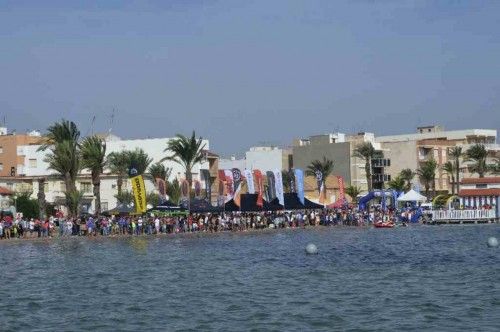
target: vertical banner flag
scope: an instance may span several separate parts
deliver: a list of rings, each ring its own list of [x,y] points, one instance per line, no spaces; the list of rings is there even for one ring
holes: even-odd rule
[[[241,172],[238,168],[234,168],[230,171],[232,172],[233,180],[234,191],[235,193],[238,187],[239,187],[242,180],[242,176]]]
[[[189,182],[185,179],[183,179],[181,183],[181,193],[183,198],[189,199]]]
[[[305,199],[304,194],[304,174],[303,170],[299,169],[294,169],[295,181],[296,187],[296,191],[299,199],[302,204],[304,204]]]
[[[284,194],[283,181],[282,174],[281,170],[277,169],[274,172],[275,183],[275,187],[276,197],[278,198],[279,202],[283,207],[284,205]]]
[[[244,171],[244,175],[246,179],[248,189],[248,193],[250,194],[254,194],[255,192],[255,187],[252,172],[251,170],[245,169]]]
[[[226,202],[232,199],[233,197],[234,192],[233,183],[233,175],[231,170],[224,170],[225,178],[225,182],[227,190],[226,195],[227,195],[226,200]]]
[[[253,173],[254,173],[257,187],[257,195],[258,193],[256,205],[262,208],[263,206],[263,176],[260,170],[254,170]]]
[[[194,180],[194,186],[195,197],[197,197],[197,198],[201,196],[201,185],[200,181],[196,180]]]
[[[210,171],[207,169],[202,169],[201,172],[202,177],[205,183],[205,188],[206,198],[208,198],[209,202],[211,199],[211,187],[212,183],[211,182]]]
[[[323,175],[320,171],[316,171],[315,173],[316,177],[319,194],[319,203],[321,204],[325,204],[326,197],[325,196],[325,191],[324,182]]]
[[[158,189],[159,194],[162,200],[162,201],[166,199],[166,184],[165,180],[158,178],[155,179],[157,189]]]
[[[131,178],[132,187],[134,196],[135,205],[135,209],[137,213],[145,213],[147,208],[146,207],[146,196],[144,180],[142,175],[138,175]]]
[[[266,174],[267,178],[268,190],[268,197],[269,201],[274,200],[272,199],[276,198],[275,183],[275,177],[273,172],[271,171],[267,171]]]
[[[236,206],[241,207],[241,198],[242,186],[242,182],[240,181],[237,188],[236,187],[234,195],[233,200]]]
[[[338,183],[339,187],[339,202],[340,200],[343,204],[345,201],[345,194],[344,181],[342,176],[337,176]],[[353,199],[355,199],[354,197]]]

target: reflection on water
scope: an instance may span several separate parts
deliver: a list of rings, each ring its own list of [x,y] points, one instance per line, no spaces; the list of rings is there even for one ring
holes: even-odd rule
[[[368,329],[381,330],[497,330],[500,325],[499,274],[500,250],[487,248],[486,241],[489,236],[500,237],[500,227],[496,225],[478,226],[428,227],[423,226],[388,230],[360,228],[322,228],[311,230],[290,230],[252,234],[223,234],[211,235],[115,238],[72,238],[37,241],[0,241],[0,330],[152,330],[233,331],[242,330],[319,331]],[[319,247],[319,255],[305,256],[304,247],[311,242]]]

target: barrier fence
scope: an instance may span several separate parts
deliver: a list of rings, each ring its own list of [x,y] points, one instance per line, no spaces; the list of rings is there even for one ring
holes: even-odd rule
[[[490,209],[488,210],[436,210],[432,211],[432,220],[466,220],[489,219],[497,218],[495,210]]]

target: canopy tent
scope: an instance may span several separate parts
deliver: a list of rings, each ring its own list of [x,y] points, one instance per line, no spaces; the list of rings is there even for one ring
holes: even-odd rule
[[[131,206],[125,205],[127,204],[119,203],[115,208],[102,212],[102,215],[109,215],[107,216],[116,215],[124,215],[135,214],[135,208]]]
[[[397,199],[398,201],[405,202],[424,202],[428,199],[426,197],[422,195],[415,191],[415,190],[412,189],[406,193],[398,198]]]
[[[219,212],[221,211],[221,207],[212,206],[211,204],[208,200],[199,198],[193,198],[189,203],[189,207],[187,206],[187,202],[185,202],[181,205],[185,210],[189,209],[190,212],[197,213]]]
[[[169,201],[164,201],[166,202],[163,202],[159,205],[150,209],[146,212],[151,213],[152,213],[156,215],[167,215],[184,214],[188,211],[181,206],[175,204]]]
[[[257,206],[257,202],[258,194],[242,194],[240,199],[241,207],[236,205],[233,199],[232,199],[225,204],[224,210],[229,212],[234,211],[250,212],[265,211],[271,211],[282,210],[284,207],[278,204],[276,199],[270,202],[263,200],[263,207]]]
[[[283,207],[287,210],[293,210],[314,209],[323,209],[324,207],[323,205],[315,203],[306,198],[304,200],[304,204],[302,204],[297,194],[298,193],[285,193],[284,196],[284,200],[285,206]]]

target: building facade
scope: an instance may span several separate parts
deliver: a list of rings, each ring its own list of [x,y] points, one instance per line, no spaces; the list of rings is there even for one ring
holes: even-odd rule
[[[24,164],[24,156],[18,154],[18,147],[21,146],[40,144],[41,136],[39,132],[35,131],[25,134],[8,134],[7,128],[3,127],[0,127],[0,177],[14,177],[19,174],[19,165]]]
[[[452,184],[451,178],[443,169],[443,165],[450,160],[449,153],[452,148],[458,146],[462,147],[464,153],[470,147],[475,144],[484,144],[488,152],[488,163],[491,163],[496,158],[500,157],[500,145],[496,144],[497,131],[485,129],[471,129],[463,130],[445,131],[443,127],[437,126],[428,126],[424,127],[418,127],[416,133],[387,136],[380,136],[375,139],[381,146],[384,151],[385,156],[391,160],[391,165],[387,167],[387,173],[393,177],[395,177],[404,169],[408,168],[414,171],[418,170],[422,164],[430,159],[434,159],[437,163],[438,167],[436,171],[436,191],[451,191]],[[466,158],[461,158],[460,179],[474,176],[470,170],[471,162],[466,160]],[[420,185],[418,177],[415,177],[414,184]]]

